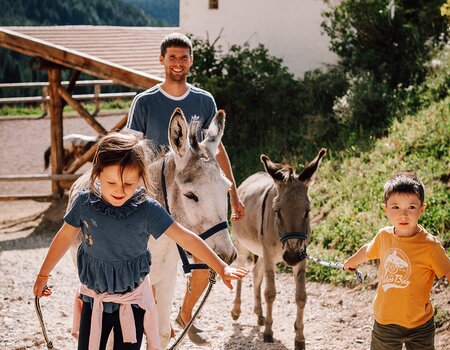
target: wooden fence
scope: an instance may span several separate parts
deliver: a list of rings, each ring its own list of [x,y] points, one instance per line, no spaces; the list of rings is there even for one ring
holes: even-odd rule
[[[100,100],[104,99],[127,98],[135,97],[136,92],[105,93],[101,93],[101,86],[116,85],[112,80],[88,80],[76,82],[76,86],[94,86],[94,94],[73,95],[68,91],[73,89],[74,81],[62,81],[58,85],[51,78],[49,82],[21,83],[1,83],[0,88],[42,88],[42,96],[4,98],[0,98],[0,103],[7,104],[30,103],[42,103],[45,116],[50,111],[50,130],[57,130],[58,136],[51,133],[52,143],[58,141],[62,151],[62,113],[65,103],[69,104],[101,137],[111,131],[121,130],[125,125],[127,118],[127,113],[108,131],[93,117],[100,111]],[[70,164],[67,170],[63,172],[62,167],[62,157],[57,158],[52,149],[52,174],[4,175],[0,176],[0,182],[31,181],[52,181],[52,195],[48,196],[36,196],[32,194],[20,195],[14,195],[0,194],[0,200],[6,200],[29,199],[37,198],[44,199],[53,199],[62,196],[64,189],[68,189],[71,185],[81,174],[74,174],[77,170],[93,157],[98,145],[95,144],[79,158]],[[81,100],[94,100],[96,105],[96,110],[92,115],[77,101]],[[52,115],[59,117],[56,120],[59,124],[55,126],[55,121]],[[53,165],[58,163],[58,169]]]
[[[49,93],[49,82],[26,82],[24,83],[0,83],[0,89],[18,89],[41,88],[42,93],[38,96],[22,97],[14,97],[0,98],[0,104],[10,104],[33,103],[41,103],[43,111],[43,116],[47,115],[50,98]],[[89,94],[84,94],[72,95],[72,99],[79,101],[89,101],[93,100],[95,103],[95,110],[94,115],[98,114],[100,110],[100,101],[107,99],[132,98],[138,93],[134,92],[102,93],[100,88],[103,86],[108,86],[117,85],[111,80],[83,80],[76,83],[76,87],[86,87],[93,86],[93,93]],[[69,86],[70,82],[68,81],[62,81],[61,85],[65,87]]]

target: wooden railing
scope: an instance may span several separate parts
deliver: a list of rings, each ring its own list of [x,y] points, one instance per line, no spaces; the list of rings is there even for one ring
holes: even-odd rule
[[[18,89],[37,88],[41,88],[42,92],[40,96],[20,97],[14,97],[0,98],[0,104],[10,104],[33,103],[42,103],[43,115],[46,115],[48,111],[48,104],[50,99],[48,90],[49,86],[49,82],[27,82],[25,83],[0,83],[0,89]],[[126,99],[134,97],[137,93],[133,92],[103,93],[101,91],[101,86],[106,86],[117,85],[111,80],[85,80],[76,82],[77,87],[93,86],[95,91],[91,94],[84,94],[72,95],[73,98],[78,101],[89,101],[93,100],[95,103],[95,110],[94,115],[100,111],[100,100],[109,99]],[[70,81],[64,81],[60,83],[65,87],[69,85]]]

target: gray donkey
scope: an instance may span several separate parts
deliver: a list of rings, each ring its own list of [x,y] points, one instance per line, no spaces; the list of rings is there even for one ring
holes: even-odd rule
[[[283,261],[288,265],[293,267],[293,273],[296,287],[295,296],[297,307],[297,315],[295,323],[295,350],[305,349],[305,343],[303,317],[306,300],[306,282],[305,277],[306,259],[306,248],[310,240],[310,216],[311,204],[307,189],[314,179],[321,160],[326,153],[326,149],[321,149],[315,159],[308,164],[298,176],[292,167],[274,163],[265,155],[260,156],[266,172],[259,172],[252,175],[244,181],[238,189],[238,193],[245,206],[246,214],[244,219],[233,223],[233,228],[238,254],[238,265],[243,267],[249,254],[254,254],[256,262],[253,270],[254,310],[258,318],[258,325],[266,325],[263,336],[264,342],[273,342],[272,323],[273,325],[272,311],[276,293],[274,268],[276,263]],[[240,313],[242,282],[238,281],[234,303],[231,313],[234,320],[239,319]],[[266,280],[266,287],[264,293],[266,304],[266,315],[264,319],[261,302],[261,286],[264,276]]]

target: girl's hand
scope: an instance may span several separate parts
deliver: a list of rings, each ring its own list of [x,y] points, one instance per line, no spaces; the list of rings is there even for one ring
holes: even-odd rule
[[[47,297],[51,295],[52,294],[52,290],[47,286],[48,278],[49,277],[44,278],[40,276],[39,275],[36,279],[33,289],[33,294],[39,297],[39,298],[43,296]]]
[[[238,267],[240,268],[235,268],[228,266],[226,266],[223,271],[223,272],[220,276],[222,279],[224,284],[232,291],[233,287],[231,283],[231,280],[242,280],[249,272],[246,268]]]

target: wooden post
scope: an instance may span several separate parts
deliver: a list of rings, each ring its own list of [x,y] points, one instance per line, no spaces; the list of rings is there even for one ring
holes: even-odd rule
[[[57,68],[48,69],[48,73],[50,96],[50,129],[51,151],[51,166],[52,174],[63,174],[63,121],[62,123],[63,108],[61,96],[58,92],[58,87],[60,87],[61,81],[61,70]],[[63,195],[63,190],[58,181],[52,181],[52,195],[56,198],[61,198]]]
[[[98,123],[96,119],[86,111],[86,110],[78,101],[74,100],[72,96],[61,86],[57,87],[57,91],[62,98],[85,119],[88,124],[94,128],[97,133],[101,136],[107,135],[107,132],[100,123]]]
[[[98,146],[98,141],[95,145],[91,146],[91,148],[84,153],[81,157],[76,160],[70,165],[66,171],[67,174],[73,174],[87,162],[92,160],[94,156]],[[110,132],[120,131],[126,124],[128,117],[128,112],[111,130]]]
[[[42,104],[43,112],[42,117],[47,116],[48,112],[48,103],[47,98],[49,94],[48,92],[48,88],[47,86],[43,86],[42,89]]]
[[[94,116],[98,115],[98,114],[100,110],[100,96],[101,88],[99,84],[95,84],[97,85],[94,85],[94,93],[95,107],[95,111],[93,114]]]

